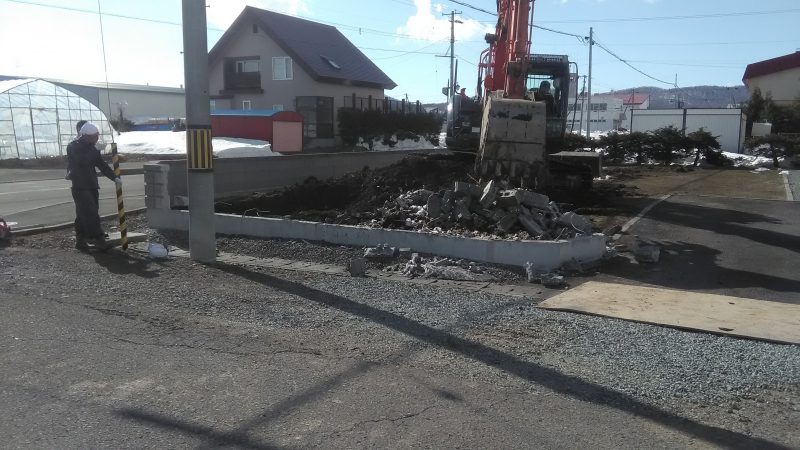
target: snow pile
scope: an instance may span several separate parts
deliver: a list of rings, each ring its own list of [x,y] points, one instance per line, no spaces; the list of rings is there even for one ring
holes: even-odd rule
[[[410,139],[398,139],[397,135],[392,134],[391,139],[392,145],[384,144],[383,138],[374,138],[372,141],[372,151],[385,151],[408,150],[423,150],[439,148],[426,138],[417,135],[418,140]],[[364,140],[363,138],[359,138],[357,145],[366,148],[370,148],[369,142]]]
[[[728,152],[722,152],[724,156],[732,160],[735,167],[754,168],[767,166],[771,167],[773,164],[772,158],[761,156]]]
[[[160,131],[133,131],[119,134],[115,139],[120,153],[135,154],[154,154],[158,155],[175,154],[186,154],[186,132]],[[237,138],[220,137],[212,139],[213,152],[218,157],[259,157],[281,155],[271,151],[271,144],[266,141]]]

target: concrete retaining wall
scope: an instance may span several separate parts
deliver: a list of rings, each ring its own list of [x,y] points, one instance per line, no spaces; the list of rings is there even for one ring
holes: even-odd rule
[[[215,225],[217,234],[240,235],[268,238],[302,239],[354,246],[372,246],[380,244],[409,248],[413,251],[476,261],[520,266],[529,261],[548,270],[554,270],[573,258],[583,262],[597,261],[604,255],[606,236],[599,234],[562,241],[512,241],[472,239],[398,230],[374,229],[362,227],[270,218],[246,217],[235,215],[215,214]],[[189,212],[175,210],[148,208],[148,220],[151,227],[161,229],[188,230]]]
[[[441,152],[441,150],[399,150],[382,152],[358,152],[300,155],[290,155],[274,157],[232,158],[219,158],[214,160],[214,176],[215,198],[219,199],[259,191],[268,191],[299,183],[312,176],[321,179],[336,177],[361,170],[365,167],[378,168],[393,164],[412,154],[419,154]],[[166,194],[172,205],[176,205],[175,197],[187,196],[186,160],[173,160],[144,165],[146,184],[154,183],[160,185],[160,194]],[[153,195],[159,194],[151,190]]]

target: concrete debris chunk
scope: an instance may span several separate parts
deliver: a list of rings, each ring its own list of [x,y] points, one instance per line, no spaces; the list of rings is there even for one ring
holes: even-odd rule
[[[545,233],[541,226],[530,216],[522,215],[517,216],[519,221],[528,233],[535,237],[541,236]]]
[[[642,244],[637,247],[634,252],[635,259],[640,262],[647,263],[658,263],[660,256],[660,247],[656,245],[648,244]]]
[[[572,228],[573,230],[583,234],[592,234],[592,225],[590,221],[583,216],[576,214],[573,212],[567,212],[560,216],[557,221],[558,224],[563,226]]]
[[[487,184],[483,190],[480,200],[480,204],[484,207],[488,207],[494,203],[497,196],[498,190],[496,183],[492,180],[487,183]]]
[[[459,196],[477,197],[482,194],[482,190],[480,186],[474,184],[461,181],[456,181],[454,189],[455,193],[461,195]]]
[[[547,209],[550,203],[549,197],[548,196],[527,190],[517,189],[514,194],[520,204],[533,208],[543,209]]]
[[[364,254],[364,258],[375,259],[388,259],[395,258],[399,254],[399,250],[395,247],[391,247],[386,244],[382,244],[375,247],[366,248]]]
[[[566,283],[565,278],[561,275],[553,273],[549,273],[542,275],[541,280],[542,285],[548,288],[558,288],[563,287]]]
[[[455,198],[455,192],[451,190],[445,190],[442,196],[442,212],[446,213],[450,213],[453,209]]]
[[[442,201],[441,197],[437,194],[433,194],[428,197],[426,207],[426,213],[429,218],[437,218],[441,216],[442,212]]]
[[[504,233],[508,233],[516,224],[518,220],[518,216],[515,214],[506,214],[502,219],[497,222],[497,228]]]
[[[454,212],[456,220],[463,222],[468,222],[472,220],[472,214],[466,201],[464,199],[456,201]]]
[[[485,271],[483,267],[473,262],[466,262],[462,260],[454,260],[447,258],[422,258],[419,254],[414,254],[401,271],[406,276],[412,278],[416,277],[427,278],[443,279],[459,281],[480,281],[485,282],[496,281],[495,277]]]
[[[362,277],[366,275],[367,269],[367,260],[364,258],[352,258],[347,265],[347,269],[352,277]]]
[[[531,283],[540,283],[542,275],[546,274],[548,272],[545,267],[539,266],[529,261],[524,266],[527,276],[528,282]]]
[[[499,193],[496,199],[496,205],[503,208],[516,207],[520,205],[519,199],[517,195],[517,190],[506,190]]]

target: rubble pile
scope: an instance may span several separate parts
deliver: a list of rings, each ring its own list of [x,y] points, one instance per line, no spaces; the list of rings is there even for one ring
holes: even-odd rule
[[[545,195],[523,189],[512,189],[494,181],[479,185],[460,181],[456,181],[452,189],[443,189],[436,192],[424,189],[409,191],[386,203],[375,214],[380,217],[370,221],[370,226],[408,229],[433,233],[474,237],[510,237],[516,239],[566,239],[592,233],[592,223],[584,217],[573,212],[562,212],[557,204]]]

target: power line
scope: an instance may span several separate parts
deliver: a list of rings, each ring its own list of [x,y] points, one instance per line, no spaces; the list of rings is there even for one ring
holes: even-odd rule
[[[625,22],[655,21],[668,20],[706,19],[711,18],[749,16],[760,15],[783,14],[800,12],[800,8],[763,11],[738,12],[689,15],[663,16],[640,17],[601,19],[587,19],[559,20],[543,21],[543,23],[602,23]]]
[[[496,16],[496,12],[491,12],[481,8],[477,7],[474,6],[464,2],[455,0],[448,0],[451,2],[477,11]]]
[[[609,54],[628,66],[632,69],[641,74],[655,81],[669,85],[675,84],[654,77],[648,74],[637,68],[610,50],[600,43],[595,39],[593,39],[593,44],[598,46]]]

